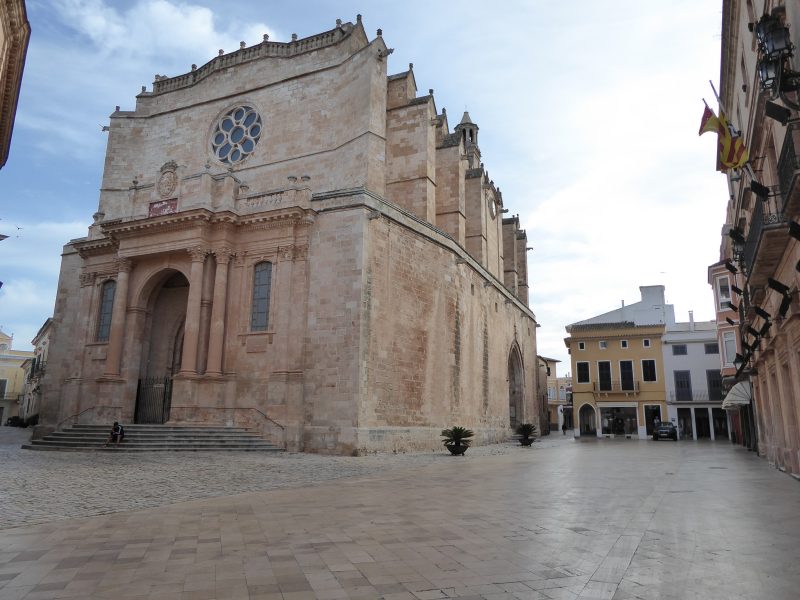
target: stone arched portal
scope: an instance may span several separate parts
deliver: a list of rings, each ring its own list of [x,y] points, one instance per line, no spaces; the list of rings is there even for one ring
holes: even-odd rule
[[[513,432],[520,423],[524,422],[525,417],[523,407],[523,395],[524,391],[523,386],[524,378],[522,361],[518,347],[514,345],[509,353],[508,364],[509,406],[509,424]]]
[[[175,271],[168,271],[157,275],[161,280],[160,284],[154,286],[147,304],[147,314],[142,341],[142,352],[134,421],[138,423],[162,423],[168,420],[172,377],[180,369],[184,328],[190,283],[182,273]]]

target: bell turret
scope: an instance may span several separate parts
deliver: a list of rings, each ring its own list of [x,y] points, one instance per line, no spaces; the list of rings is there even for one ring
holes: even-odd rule
[[[465,111],[459,124],[455,126],[454,131],[460,135],[463,144],[469,161],[470,168],[476,168],[480,161],[480,152],[478,148],[478,133],[479,127],[471,119],[469,113]]]
[[[459,124],[454,129],[460,133],[463,142],[466,148],[469,144],[473,144],[477,146],[478,142],[477,138],[478,134],[478,126],[472,122],[469,112],[465,111]]]

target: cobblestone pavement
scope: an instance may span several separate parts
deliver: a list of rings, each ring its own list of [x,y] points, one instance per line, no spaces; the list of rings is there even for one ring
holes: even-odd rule
[[[155,507],[182,501],[256,491],[302,486],[340,478],[376,474],[390,469],[440,463],[451,458],[444,448],[438,453],[423,454],[377,455],[361,457],[322,456],[310,454],[239,452],[179,452],[117,453],[24,451],[19,447],[30,438],[30,430],[0,426],[0,529],[55,520],[62,518],[91,516],[141,508]],[[504,454],[520,450],[516,443],[471,448],[470,456]],[[559,441],[546,438],[536,445],[543,448]]]
[[[123,598],[181,600],[246,599],[271,600],[347,599],[422,600],[444,598],[500,600],[557,599],[797,599],[799,586],[800,488],[796,480],[770,468],[763,460],[726,443],[623,441],[575,441],[555,436],[529,450],[510,445],[470,449],[465,459],[436,454],[349,458],[291,455],[269,458],[243,454],[91,455],[3,451],[0,513],[26,496],[30,509],[16,508],[21,519],[48,522],[0,530],[0,600],[68,598]],[[93,495],[128,478],[115,503],[101,504]],[[215,497],[179,502],[205,486],[213,487]],[[74,513],[91,514],[120,511],[86,518],[63,518]],[[141,501],[159,506],[134,511]],[[19,459],[16,468],[7,464],[7,458]]]

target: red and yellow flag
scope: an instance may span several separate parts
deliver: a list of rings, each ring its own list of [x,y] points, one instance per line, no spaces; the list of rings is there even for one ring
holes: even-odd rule
[[[701,121],[699,135],[709,131],[718,133],[718,147],[717,170],[722,171],[732,168],[737,169],[742,167],[749,161],[749,155],[743,139],[740,135],[733,135],[729,124],[723,112],[717,117],[710,108],[706,105]]]

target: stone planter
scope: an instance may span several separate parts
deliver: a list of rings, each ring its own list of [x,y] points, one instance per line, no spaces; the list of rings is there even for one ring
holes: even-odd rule
[[[448,445],[446,446],[452,455],[463,455],[469,446],[465,445],[457,445]]]

